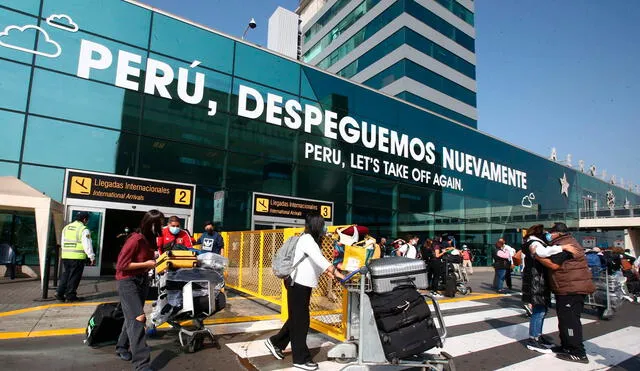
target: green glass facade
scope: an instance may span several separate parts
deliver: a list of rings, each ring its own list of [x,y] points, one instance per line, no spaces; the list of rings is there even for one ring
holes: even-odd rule
[[[424,237],[448,231],[475,250],[481,264],[485,262],[494,241],[501,236],[517,246],[521,228],[538,222],[565,221],[576,227],[581,200],[588,193],[605,204],[606,191],[612,190],[618,199],[640,204],[639,196],[547,160],[429,112],[311,67],[241,42],[124,1],[87,2],[78,0],[11,0],[0,4],[0,28],[8,34],[0,39],[0,122],[5,140],[0,152],[0,175],[16,176],[57,200],[61,200],[65,169],[69,168],[197,184],[195,226],[212,217],[214,192],[225,190],[224,230],[250,229],[253,191],[333,201],[335,224],[356,223],[369,226],[375,235],[399,236],[412,231]],[[559,179],[565,176],[570,185],[568,195],[562,195]],[[46,21],[51,15],[64,13],[58,23]],[[23,32],[11,32],[28,25]]]

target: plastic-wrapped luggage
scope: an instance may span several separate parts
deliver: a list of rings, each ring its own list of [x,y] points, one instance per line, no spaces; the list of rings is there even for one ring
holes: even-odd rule
[[[372,288],[375,293],[383,293],[392,291],[396,287],[409,285],[413,286],[417,289],[428,289],[426,265],[423,260],[400,257],[389,257],[389,258],[373,260],[368,266],[371,278]]]

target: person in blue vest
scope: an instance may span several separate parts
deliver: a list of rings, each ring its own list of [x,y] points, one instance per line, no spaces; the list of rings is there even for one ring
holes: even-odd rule
[[[204,232],[197,241],[197,244],[202,244],[201,251],[212,252],[221,255],[223,254],[224,245],[224,241],[221,235],[216,231],[214,226],[211,221],[206,221],[204,224]]]
[[[59,283],[55,297],[59,301],[74,302],[82,300],[77,297],[77,291],[87,260],[90,259],[90,265],[95,265],[95,255],[93,249],[90,231],[86,226],[89,219],[89,212],[79,212],[76,216],[74,221],[63,228],[62,235],[61,257],[64,270]]]

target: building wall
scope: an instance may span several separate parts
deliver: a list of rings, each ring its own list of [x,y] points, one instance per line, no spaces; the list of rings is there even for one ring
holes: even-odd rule
[[[298,21],[299,19],[297,14],[279,6],[269,19],[268,24],[268,38],[267,47],[272,50],[294,59],[298,57]]]
[[[519,245],[521,229],[535,223],[562,220],[576,227],[580,204],[586,191],[601,195],[612,189],[618,201],[628,198],[632,204],[640,204],[639,196],[528,152],[420,108],[304,64],[134,4],[116,0],[100,2],[13,0],[0,4],[0,28],[16,39],[0,38],[0,114],[4,143],[0,150],[0,175],[15,175],[60,202],[66,168],[71,168],[197,184],[195,226],[212,217],[214,191],[225,190],[224,230],[250,229],[252,191],[334,201],[334,224],[356,223],[369,226],[374,235],[400,236],[410,232],[425,237],[447,232],[474,249],[481,265],[485,263],[495,240],[504,235],[512,245]],[[68,15],[79,28],[67,23],[66,28],[54,27],[45,21],[51,14]],[[561,177],[570,183],[567,194],[561,194]],[[29,26],[23,33],[14,28]],[[252,92],[247,100],[240,93]]]
[[[363,0],[329,2],[303,27],[302,48],[302,60],[403,99],[408,99],[414,103],[466,125],[477,127],[475,64],[475,34],[472,2],[470,8],[454,0]]]

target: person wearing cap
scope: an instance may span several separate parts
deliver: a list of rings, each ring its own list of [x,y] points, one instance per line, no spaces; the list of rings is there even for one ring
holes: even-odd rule
[[[64,270],[60,278],[60,281],[55,296],[58,301],[74,302],[82,300],[77,295],[77,290],[88,258],[91,266],[95,265],[95,256],[92,245],[90,231],[86,226],[89,219],[89,213],[85,212],[79,212],[76,216],[74,221],[63,228],[62,233],[62,242],[61,257]]]
[[[466,244],[463,244],[462,247],[463,267],[464,270],[471,275],[473,274],[472,259],[472,255],[469,249]]]
[[[589,363],[583,343],[581,316],[584,305],[585,296],[593,293],[595,289],[585,256],[584,249],[568,231],[566,224],[558,222],[545,235],[545,239],[553,245],[568,246],[575,248],[570,251],[564,251],[547,258],[539,257],[535,258],[550,270],[549,278],[551,290],[555,295],[561,345],[551,348],[557,357],[563,360],[582,363]]]

